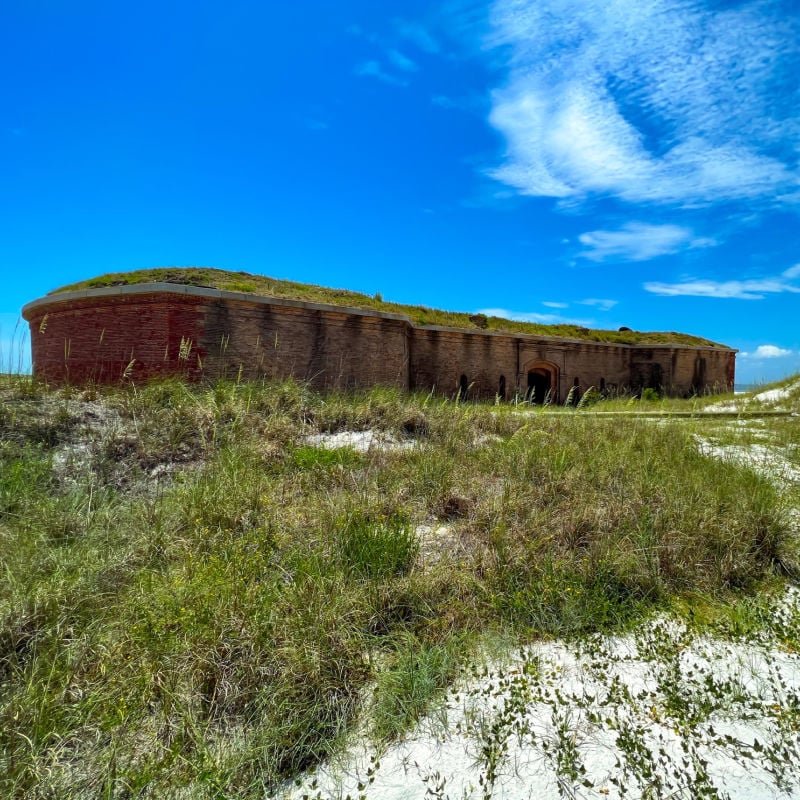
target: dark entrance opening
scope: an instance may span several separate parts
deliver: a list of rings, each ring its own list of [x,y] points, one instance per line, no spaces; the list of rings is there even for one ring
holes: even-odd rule
[[[501,375],[499,379],[498,396],[501,401],[506,401],[506,380],[504,375]]]
[[[648,381],[647,388],[651,388],[660,391],[662,390],[663,376],[663,370],[661,365],[657,363],[653,363],[650,368],[649,380]]]
[[[550,401],[551,385],[550,371],[537,369],[528,372],[528,380],[526,398],[530,403],[543,404]]]
[[[694,373],[692,383],[692,390],[694,394],[700,394],[704,389],[706,381],[706,359],[697,355],[694,366]]]
[[[458,399],[462,402],[467,399],[468,387],[468,380],[466,375],[462,374],[460,377]]]

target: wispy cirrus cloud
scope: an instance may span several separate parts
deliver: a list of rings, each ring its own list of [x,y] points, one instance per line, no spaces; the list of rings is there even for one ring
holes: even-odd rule
[[[394,49],[389,49],[387,52],[387,57],[394,67],[403,71],[410,72],[414,72],[419,69],[418,64],[398,50]]]
[[[354,72],[357,76],[374,78],[390,85],[404,87],[409,85],[408,77],[420,70],[419,63],[405,52],[410,45],[427,54],[439,54],[439,44],[426,27],[419,23],[403,20],[393,20],[393,33],[382,33],[366,30],[356,23],[347,27],[347,33],[365,41],[379,50],[377,57],[363,61],[355,67]]]
[[[793,0],[752,0],[715,8],[697,0],[620,0],[612,4],[599,0],[496,0],[492,8],[493,44],[506,47],[510,53],[508,82],[493,93],[490,123],[506,138],[507,150],[503,163],[489,174],[525,195],[546,196],[574,201],[593,196],[613,196],[627,201],[698,205],[738,200],[786,205],[800,205],[798,154],[800,147],[800,47],[800,20]]]
[[[406,20],[395,20],[395,27],[399,35],[411,42],[422,51],[431,54],[438,54],[441,48],[438,41],[426,26],[420,23]]]
[[[692,248],[713,246],[717,244],[715,240],[704,237],[695,237],[691,229],[675,225],[655,225],[636,222],[625,223],[619,230],[597,230],[584,233],[577,238],[587,248],[577,255],[592,261],[600,262],[612,259],[620,261],[642,261]]]
[[[609,311],[618,304],[618,300],[595,298],[590,298],[583,300],[577,302],[580,304],[596,308],[602,311]]]
[[[577,305],[581,305],[595,308],[601,311],[609,311],[618,304],[618,300],[598,298],[589,298],[572,302]],[[564,310],[570,307],[570,303],[555,301],[542,301],[541,305],[550,308],[560,310]],[[574,319],[569,322],[577,322]]]
[[[791,282],[800,276],[800,263],[784,271],[779,276],[754,279],[719,281],[702,279],[685,281],[678,283],[649,282],[644,284],[644,290],[655,294],[667,296],[689,296],[731,299],[760,300],[769,294],[790,293],[800,293],[800,286]]]
[[[431,103],[434,105],[444,109],[462,111],[470,113],[484,115],[486,107],[486,102],[484,97],[478,94],[468,95],[452,96],[439,94],[431,96]]]
[[[367,60],[357,65],[354,72],[357,76],[374,78],[390,85],[404,87],[408,85],[408,81],[398,77],[386,71],[382,65],[378,60]]]
[[[489,316],[494,316],[516,321],[540,323],[541,324],[571,324],[575,325],[588,326],[592,325],[594,321],[590,319],[583,319],[569,318],[556,314],[544,314],[536,312],[524,312],[511,310],[500,308],[487,308],[480,309],[475,313],[480,313]]]
[[[738,354],[741,358],[758,360],[765,359],[785,358],[794,354],[794,351],[770,344],[759,345],[753,352],[742,352]]]

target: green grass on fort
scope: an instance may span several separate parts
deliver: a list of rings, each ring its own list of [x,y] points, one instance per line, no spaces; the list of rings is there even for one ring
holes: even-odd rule
[[[571,324],[546,325],[535,323],[514,321],[498,317],[434,309],[426,307],[387,302],[378,294],[372,296],[348,290],[329,288],[245,273],[206,268],[165,267],[128,272],[111,273],[60,288],[57,292],[158,281],[208,287],[216,289],[304,301],[354,307],[404,315],[417,324],[477,329],[544,336],[560,337],[590,341],[631,344],[676,344],[718,347],[722,346],[701,337],[676,332],[652,332],[595,330]]]

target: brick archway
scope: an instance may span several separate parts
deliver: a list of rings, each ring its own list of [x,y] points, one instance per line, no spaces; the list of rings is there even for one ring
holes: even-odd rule
[[[551,362],[536,359],[525,366],[522,376],[522,384],[525,391],[525,397],[528,402],[539,404],[558,402],[559,376],[559,367]]]

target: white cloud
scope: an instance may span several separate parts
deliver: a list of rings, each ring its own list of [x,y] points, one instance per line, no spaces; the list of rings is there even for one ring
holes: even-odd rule
[[[386,72],[378,61],[374,60],[368,60],[356,66],[354,71],[356,75],[364,77],[371,77],[391,85],[403,87],[407,86],[408,82]]]
[[[800,277],[800,264],[798,264],[789,268],[782,273],[782,276],[787,279],[792,279]]]
[[[543,301],[542,304],[543,306],[555,309],[565,309],[569,306],[567,303],[551,301]]]
[[[711,246],[717,244],[714,240],[707,238],[695,238],[691,229],[675,225],[654,225],[636,222],[624,224],[620,230],[596,230],[581,234],[578,239],[587,249],[578,254],[582,257],[597,263],[609,259],[628,261],[642,261],[677,252],[684,249]]]
[[[350,35],[364,39],[372,44],[380,44],[380,37],[375,33],[364,29],[360,26],[356,24],[348,25],[345,31]]]
[[[432,54],[437,54],[441,50],[438,42],[424,26],[418,23],[401,20],[397,20],[395,24],[399,34],[423,51]]]
[[[609,195],[633,202],[649,201],[692,205],[739,199],[790,204],[799,203],[797,153],[800,146],[800,89],[795,77],[800,70],[800,16],[792,12],[791,2],[750,0],[714,10],[694,0],[495,0],[492,9],[493,43],[510,53],[507,84],[493,92],[490,123],[506,137],[506,159],[489,174],[523,194],[577,200],[592,195]]]
[[[578,302],[583,305],[597,308],[602,311],[608,311],[618,304],[618,301],[609,299],[590,298]]]
[[[488,308],[486,309],[480,309],[475,313],[480,313],[490,316],[494,316],[516,321],[529,322],[544,324],[568,324],[584,326],[591,326],[594,320],[565,318],[555,314],[543,314],[535,312],[522,312],[498,308]]]
[[[793,355],[793,351],[788,349],[784,349],[775,345],[768,344],[764,345],[759,345],[753,353],[743,352],[738,355],[742,358],[761,359],[783,358]]]
[[[718,281],[701,279],[672,284],[657,282],[644,283],[644,289],[649,292],[666,296],[690,296],[753,300],[764,299],[765,295],[787,292],[792,293],[800,293],[800,287],[788,282],[795,277],[800,277],[800,269],[796,266],[783,271],[780,276],[743,280]]]
[[[459,108],[459,102],[445,95],[436,95],[431,98],[431,102],[435,105],[445,109],[455,109]]]
[[[440,94],[431,96],[431,104],[447,110],[456,110],[483,115],[486,105],[485,98],[478,95],[465,95],[454,97]]]
[[[396,68],[409,72],[413,72],[418,70],[418,65],[412,60],[400,52],[394,49],[389,49],[387,52],[387,56],[391,62]]]

